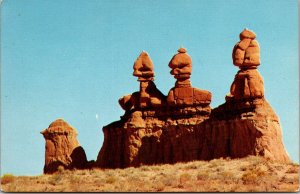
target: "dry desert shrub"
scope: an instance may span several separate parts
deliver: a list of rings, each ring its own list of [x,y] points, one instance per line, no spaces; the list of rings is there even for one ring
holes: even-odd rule
[[[180,175],[179,180],[180,184],[182,184],[182,185],[191,180],[191,178],[192,178],[190,174],[186,173]]]
[[[297,191],[299,188],[299,165],[295,164],[283,164],[266,160],[259,157],[246,157],[248,158],[230,160],[226,159],[217,159],[209,161],[198,161],[183,163],[163,165],[143,166],[135,168],[115,169],[102,169],[78,170],[62,170],[54,174],[31,177],[22,176],[18,177],[14,177],[14,181],[1,185],[4,191],[17,192],[187,192],[191,191],[202,192],[246,192],[255,191],[259,192],[290,191]],[[1,182],[5,179],[3,175]]]
[[[160,192],[164,190],[165,186],[161,181],[155,180],[157,181],[153,182],[153,188],[155,192]]]
[[[242,177],[242,179],[244,183],[244,184],[255,183],[256,183],[258,176],[257,178],[257,174],[253,173],[253,171],[248,171],[244,173]]]
[[[150,171],[152,169],[148,166],[141,166],[140,169],[142,171]]]
[[[109,184],[113,184],[114,183],[117,181],[116,177],[112,176],[114,175],[110,175],[106,178],[105,182]]]
[[[232,180],[236,178],[234,173],[229,171],[222,171],[224,172],[220,172],[220,176],[224,179],[228,181],[228,180]]]
[[[53,186],[60,184],[61,180],[63,179],[63,175],[58,173],[53,174],[49,179],[48,182],[50,185],[55,185]]]
[[[197,177],[197,180],[207,180],[209,178],[210,174],[208,171],[202,171],[198,172],[196,179]]]
[[[199,166],[195,163],[191,163],[187,164],[184,168],[185,170],[194,169],[198,169]]]
[[[14,182],[15,178],[15,176],[11,174],[4,174],[1,178],[1,184],[4,184],[2,185]]]
[[[242,176],[242,181],[243,179],[244,184],[254,184],[259,182],[263,180],[263,179],[267,174],[268,173],[261,168],[253,168],[255,169],[250,169],[245,172]]]

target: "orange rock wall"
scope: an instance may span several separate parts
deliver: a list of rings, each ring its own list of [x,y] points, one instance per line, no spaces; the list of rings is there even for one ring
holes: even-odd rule
[[[289,161],[288,155],[284,148],[280,126],[278,118],[268,103],[265,99],[259,99],[249,105],[243,102],[244,107],[240,104],[230,103],[226,103],[217,108],[212,110],[211,117],[193,117],[176,119],[166,118],[156,118],[150,117],[143,119],[146,127],[141,126],[137,127],[132,126],[128,126],[126,120],[121,120],[104,127],[104,142],[97,159],[97,164],[99,167],[114,168],[120,168],[145,164],[171,163],[196,160],[208,160],[216,158],[225,157],[237,158],[252,155],[259,155],[274,160],[285,162]]]

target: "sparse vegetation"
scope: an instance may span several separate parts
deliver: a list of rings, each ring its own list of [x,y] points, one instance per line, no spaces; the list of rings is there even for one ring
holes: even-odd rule
[[[197,161],[185,163],[179,163],[172,165],[168,164],[164,165],[142,166],[137,168],[115,169],[69,170],[60,169],[57,173],[51,175],[31,176],[33,177],[19,176],[19,177],[7,174],[1,177],[1,186],[3,191],[10,192],[107,192],[111,191],[118,192],[177,192],[189,192],[193,191],[198,192],[262,192],[266,191],[271,192],[286,192],[299,190],[299,165],[294,163],[286,164],[278,163],[261,158],[252,156],[246,158],[233,160],[225,159],[217,159],[210,161]]]
[[[4,174],[1,178],[1,184],[6,185],[4,184],[12,183],[14,181],[15,177],[14,175],[10,174]]]

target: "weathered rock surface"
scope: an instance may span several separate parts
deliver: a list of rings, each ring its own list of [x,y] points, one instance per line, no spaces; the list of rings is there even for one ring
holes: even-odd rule
[[[234,46],[232,56],[234,66],[235,65],[241,68],[255,68],[260,65],[260,48],[258,43],[255,39],[256,37],[255,33],[247,29],[244,29],[240,34],[240,41]]]
[[[134,63],[133,68],[134,70],[133,75],[137,77],[138,77],[138,81],[140,82],[140,90],[129,95],[123,96],[123,97],[119,99],[119,103],[122,108],[126,111],[128,111],[135,108],[148,108],[161,106],[165,104],[166,98],[156,87],[156,86],[153,81],[154,81],[154,70],[153,63],[151,59],[148,54],[144,51],[142,51],[142,52],[139,56]]]
[[[262,98],[252,101],[236,103],[234,102],[227,102],[217,108],[213,109],[210,117],[196,115],[178,119],[170,117],[142,117],[141,113],[136,125],[127,120],[123,119],[106,126],[103,128],[104,136],[104,142],[97,159],[97,165],[101,167],[115,168],[135,166],[146,164],[171,163],[196,160],[208,160],[223,157],[239,158],[251,155],[256,155],[282,162],[288,162],[289,158],[282,142],[282,134],[279,119],[266,100]]]
[[[143,50],[137,59],[134,63],[133,68],[134,70],[133,75],[137,77],[139,81],[153,81],[154,77],[154,68],[153,63],[147,52],[144,51]]]
[[[232,55],[233,65],[240,67],[230,88],[230,92],[225,98],[225,103],[211,110],[210,104],[212,96],[210,92],[192,87],[190,80],[192,69],[192,60],[185,48],[180,48],[168,64],[176,80],[175,86],[171,88],[167,96],[161,93],[154,84],[154,70],[153,63],[148,54],[143,51],[134,63],[133,68],[133,75],[138,77],[140,84],[140,90],[119,99],[119,104],[126,111],[120,120],[103,127],[104,141],[99,153],[95,164],[87,162],[85,154],[76,139],[77,131],[62,120],[58,120],[52,123],[49,128],[42,132],[46,140],[46,155],[44,173],[50,173],[56,171],[59,165],[69,168],[87,168],[93,166],[104,168],[122,168],[147,164],[175,163],[196,160],[209,160],[222,157],[240,158],[250,155],[255,155],[282,162],[290,162],[289,157],[284,147],[279,119],[272,108],[264,97],[264,81],[257,68],[260,64],[259,44],[255,39],[255,33],[247,29],[240,33],[240,41],[234,46]]]
[[[282,134],[279,119],[265,98],[263,80],[257,69],[260,62],[259,46],[254,32],[246,29],[240,34],[241,41],[236,44],[233,50],[233,63],[240,68],[230,89],[230,94],[226,96],[226,103],[212,110],[209,105],[211,101],[211,92],[191,87],[190,78],[192,70],[192,61],[185,48],[180,48],[168,65],[172,68],[171,73],[177,80],[174,88],[170,89],[167,99],[167,103],[156,107],[147,107],[135,106],[129,110],[127,109],[121,120],[108,125],[103,128],[104,136],[104,143],[98,155],[96,165],[105,168],[121,168],[146,164],[171,163],[195,160],[208,160],[223,157],[239,158],[251,155],[255,155],[286,163],[290,160],[282,141]]]
[[[240,69],[236,75],[234,81],[231,86],[230,94],[226,96],[226,100],[230,100],[230,98],[234,98],[234,100],[251,99],[260,98],[264,97],[264,84],[263,79],[256,67],[260,65],[260,50],[258,42],[254,40],[256,37],[255,33],[247,29],[246,29],[240,33],[240,37],[241,41],[236,44],[233,49],[232,59],[234,65],[239,67]]]
[[[265,98],[257,98],[253,100],[239,101],[230,101],[214,109],[213,109],[210,122],[213,133],[220,133],[212,140],[215,140],[214,153],[215,153],[214,157],[225,156],[229,156],[233,158],[239,157],[244,157],[248,155],[253,155],[262,156],[269,159],[284,162],[289,162],[290,160],[288,155],[284,147],[282,137],[282,132],[279,119],[274,111]],[[219,144],[219,142],[224,142],[224,144]]]
[[[197,88],[193,88],[191,85],[190,78],[192,71],[192,61],[190,56],[186,52],[188,51],[184,48],[179,48],[177,54],[175,54],[169,63],[169,67],[172,69],[170,73],[173,75],[176,80],[175,87],[170,90],[168,94],[167,99],[168,106],[178,106],[176,107],[185,106],[194,106],[198,105],[202,106],[206,106],[210,104],[212,96],[210,92],[205,90],[201,90]]]
[[[228,96],[228,100],[230,97],[236,99],[234,100],[251,99],[260,98],[264,97],[264,82],[262,77],[257,69],[241,69],[236,75],[234,81],[231,86],[230,91],[230,95]]]
[[[82,148],[77,140],[77,133],[76,129],[75,129],[62,119],[58,119],[51,123],[48,128],[41,132],[46,140],[44,173],[52,173],[58,170],[59,166],[61,166],[65,169],[70,169],[74,168],[81,169],[87,167],[87,160],[86,155],[83,148]]]

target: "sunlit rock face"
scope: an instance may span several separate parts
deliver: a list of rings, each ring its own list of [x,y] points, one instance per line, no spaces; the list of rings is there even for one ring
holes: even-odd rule
[[[142,93],[144,89],[122,98],[118,101],[126,113],[119,120],[103,127],[104,137],[104,143],[98,155],[96,163],[97,167],[112,168],[121,168],[146,164],[172,163],[196,160],[208,160],[223,157],[239,158],[251,155],[256,155],[278,161],[286,162],[290,160],[282,141],[282,132],[277,115],[264,97],[264,90],[263,79],[256,68],[260,65],[259,46],[254,32],[246,29],[240,34],[240,40],[234,47],[232,56],[234,65],[240,68],[234,80],[229,93],[225,98],[227,102],[212,110],[209,105],[213,96],[209,91],[191,87],[190,79],[192,72],[192,60],[185,48],[180,48],[170,61],[171,74],[176,80],[175,87],[170,90],[167,96],[162,95],[156,87],[147,94],[154,92],[159,94],[159,103],[154,104],[148,103],[140,104],[144,101]],[[147,72],[146,75],[153,75],[147,71],[151,71],[153,63],[144,68]],[[141,61],[142,52],[137,61]],[[147,59],[148,64],[152,60]],[[141,72],[135,75],[143,75]],[[154,84],[153,80],[149,80]]]
[[[187,54],[187,50],[184,48],[179,48],[177,54],[175,54],[169,63],[169,67],[172,69],[170,73],[173,75],[176,80],[175,87],[170,90],[167,97],[167,102],[170,107],[199,106],[203,107],[209,105],[211,101],[212,96],[210,92],[205,90],[198,89],[191,86],[190,78],[192,71],[192,61],[191,57]]]
[[[121,119],[103,127],[104,141],[95,163],[87,161],[84,151],[76,139],[77,133],[75,129],[61,119],[56,120],[45,130],[41,132],[46,140],[46,149],[44,173],[56,172],[60,165],[67,169],[96,167],[105,168],[122,168],[147,164],[157,164],[183,162],[195,160],[209,160],[222,157],[239,158],[251,155],[261,156],[273,160],[284,162],[290,162],[289,157],[283,145],[282,134],[279,118],[265,98],[263,79],[257,68],[260,64],[260,52],[259,45],[256,39],[256,35],[252,30],[245,29],[240,34],[240,41],[234,46],[232,56],[233,64],[239,68],[228,93],[225,97],[225,103],[213,109],[210,106],[212,95],[209,91],[193,87],[190,80],[192,73],[192,58],[187,53],[187,49],[179,48],[176,54],[171,59],[168,65],[171,69],[171,74],[176,80],[173,88],[171,88],[166,96],[157,88],[154,82],[154,65],[148,53],[144,51],[139,55],[133,65],[133,75],[137,77],[140,85],[139,90],[119,98],[119,104],[125,112]]]
[[[263,79],[259,72],[257,68],[260,64],[260,50],[259,43],[255,40],[256,36],[255,33],[245,28],[240,34],[240,41],[234,46],[232,55],[233,63],[236,66],[240,68],[240,69],[236,75],[234,81],[231,86],[230,93],[225,100],[230,100],[232,97],[236,100],[251,99],[260,98],[264,97],[264,84]]]
[[[44,173],[53,173],[57,171],[60,166],[66,169],[71,169],[75,168],[80,169],[87,167],[87,159],[84,151],[77,140],[77,133],[76,129],[75,129],[62,119],[58,119],[50,124],[48,128],[41,132],[44,137],[46,141],[45,152],[45,158]]]

